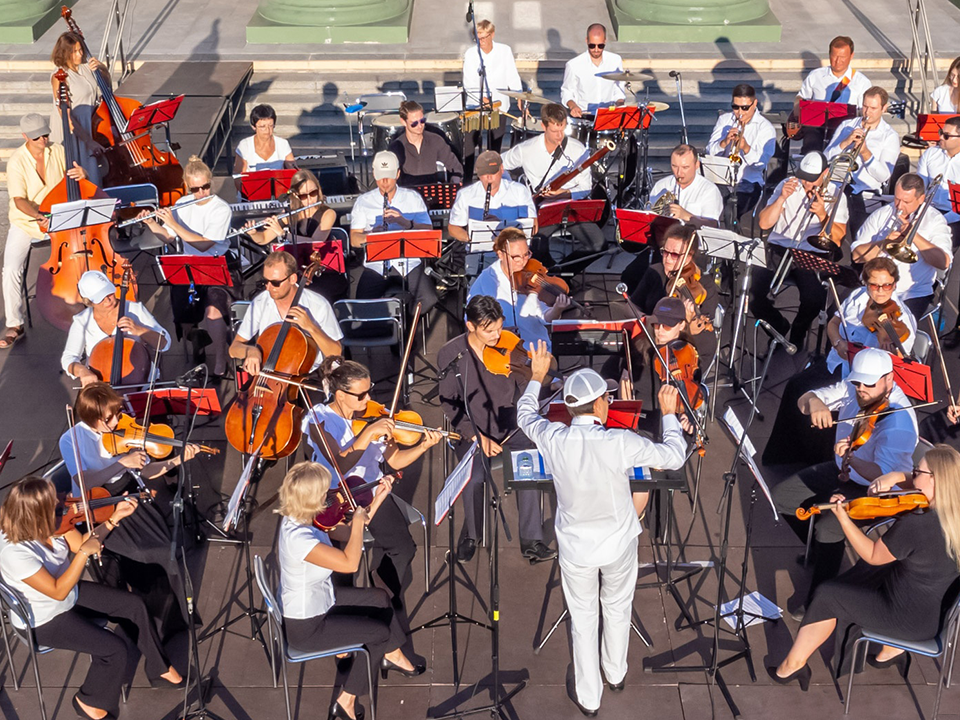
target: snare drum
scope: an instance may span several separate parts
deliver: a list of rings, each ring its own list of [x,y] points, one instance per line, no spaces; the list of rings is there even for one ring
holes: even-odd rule
[[[525,124],[523,117],[516,119],[511,122],[511,144],[514,145],[522,141],[543,133],[543,126],[539,120],[531,115],[527,115]]]
[[[566,134],[578,140],[587,147],[591,147],[591,135],[593,131],[594,119],[593,115],[585,115],[579,118],[569,117],[567,123]]]
[[[373,149],[375,153],[386,150],[392,141],[397,135],[405,129],[399,115],[395,114],[384,114],[374,119],[372,126],[373,138]]]

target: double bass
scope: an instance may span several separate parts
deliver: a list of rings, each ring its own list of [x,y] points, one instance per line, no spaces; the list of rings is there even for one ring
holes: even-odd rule
[[[151,366],[151,357],[144,344],[133,338],[125,335],[118,322],[126,313],[127,294],[132,271],[128,261],[124,265],[117,311],[117,325],[114,335],[103,339],[92,350],[87,364],[101,379],[109,382],[111,386],[116,387],[123,385],[140,385],[146,383],[149,377]]]
[[[67,230],[51,232],[51,256],[39,269],[37,284],[37,303],[43,317],[52,325],[64,331],[69,329],[73,316],[83,308],[78,286],[81,275],[88,270],[101,270],[117,285],[123,271],[116,258],[109,238],[113,223],[109,222]],[[94,183],[65,175],[64,179],[46,196],[40,205],[40,211],[48,215],[55,204],[107,197]],[[61,69],[54,75],[60,82],[58,97],[64,141],[65,167],[70,169],[79,164],[79,156],[69,117],[70,99],[66,73]],[[136,279],[131,275],[127,290],[127,299],[136,300]]]
[[[149,183],[155,185],[159,193],[161,207],[172,205],[185,194],[182,169],[173,153],[160,151],[153,143],[149,128],[137,134],[126,131],[128,121],[133,112],[142,107],[142,103],[134,99],[114,95],[111,82],[98,69],[94,74],[102,99],[94,115],[92,131],[93,138],[106,148],[102,158],[107,167],[103,174],[105,187]],[[74,20],[70,9],[63,5],[61,14],[71,31],[80,38],[85,63],[91,56],[83,34]]]

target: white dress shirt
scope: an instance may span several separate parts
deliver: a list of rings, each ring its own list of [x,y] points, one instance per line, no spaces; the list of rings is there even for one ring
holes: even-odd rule
[[[690,185],[682,189],[673,175],[669,175],[661,179],[653,186],[650,197],[651,206],[667,191],[672,192],[677,198],[677,202],[682,208],[696,216],[719,221],[723,208],[723,202],[721,194],[716,185],[698,173]]]
[[[798,94],[802,99],[822,101],[829,101],[835,89],[845,77],[850,77],[848,83],[835,102],[844,103],[857,106],[861,105],[864,92],[872,86],[871,81],[864,75],[851,67],[838,79],[829,66],[822,66],[811,71],[804,80]]]
[[[484,54],[483,60],[487,75],[487,85],[493,102],[501,102],[500,110],[504,112],[510,109],[511,98],[502,94],[501,90],[522,91],[522,85],[511,48],[505,44],[494,42],[490,52]],[[481,94],[481,86],[479,53],[475,43],[465,51],[463,59],[463,71],[462,84],[468,95],[467,107],[478,107]]]
[[[882,192],[883,186],[890,178],[900,152],[900,137],[882,118],[877,127],[867,132],[865,144],[872,154],[870,160],[865,162],[862,157],[858,159],[858,170],[853,174],[850,186],[853,194],[859,194],[867,190]],[[861,123],[860,118],[851,118],[842,122],[837,128],[830,143],[824,152],[827,159],[831,160],[841,153],[840,145]]]
[[[817,216],[809,211],[810,201],[802,187],[788,197],[784,202],[781,212],[768,237],[768,242],[783,247],[793,248],[822,255],[823,251],[812,246],[806,239],[819,234],[822,229],[822,224]],[[835,223],[846,224],[849,218],[846,195],[840,194]],[[768,206],[774,204],[779,197],[786,180],[782,180],[772,194]],[[830,183],[831,192],[835,195],[838,189],[838,183]],[[833,207],[830,202],[826,207],[828,219]]]
[[[550,308],[539,299],[539,294],[518,294],[514,292],[510,280],[503,271],[500,260],[498,259],[483,270],[474,281],[469,290],[467,301],[478,295],[486,295],[497,299],[503,311],[505,320],[505,328],[515,328],[525,347],[539,340],[545,341],[550,349],[550,339],[545,318],[545,314]]]
[[[869,439],[853,452],[856,458],[877,464],[883,474],[895,471],[909,473],[913,466],[913,453],[918,442],[918,429],[915,411],[910,407],[911,403],[899,386],[895,385],[889,397],[890,408],[909,408],[879,418]],[[813,392],[830,410],[838,410],[838,421],[835,437],[837,441],[848,438],[852,433],[854,421],[849,420],[861,412],[853,386],[844,379]],[[851,467],[849,479],[867,487],[872,481],[863,477]],[[842,458],[835,454],[834,458],[838,468],[842,466]]]
[[[73,377],[77,377],[70,374],[69,367],[74,362],[81,363],[88,358],[96,345],[113,334],[107,335],[94,320],[93,308],[88,307],[73,316],[66,343],[61,358],[61,366],[65,373]],[[171,346],[171,338],[169,332],[161,326],[141,302],[127,302],[125,316],[129,317],[138,324],[158,333],[162,339],[160,350],[164,353]],[[151,363],[153,354],[151,350]]]
[[[561,89],[561,102],[566,108],[568,102],[572,99],[583,112],[595,112],[597,108],[612,105],[626,98],[621,81],[615,82],[598,77],[598,74],[624,71],[621,56],[611,52],[603,51],[599,65],[594,64],[587,50],[566,63]]]
[[[75,425],[73,430],[68,429],[60,438],[58,445],[60,454],[72,479],[78,476],[76,457],[79,456],[85,476],[116,464],[118,468],[114,475],[102,482],[99,486],[105,486],[119,479],[126,472],[126,468],[118,464],[118,460],[107,451],[102,442],[102,435],[80,420]],[[81,495],[79,484],[76,480],[72,480],[71,494],[77,497]],[[76,438],[78,451],[74,454],[74,434]],[[85,483],[89,491],[91,486],[88,479]]]
[[[520,428],[535,444],[552,472],[557,499],[556,530],[560,558],[579,565],[598,566],[608,564],[620,556],[640,531],[630,487],[629,474],[637,467],[671,470],[683,467],[686,449],[680,424],[674,414],[663,417],[663,443],[655,443],[631,431],[604,428],[595,416],[574,417],[570,426],[549,421],[538,414],[538,399],[541,383],[530,381],[517,404],[517,421]]]
[[[489,212],[502,220],[513,221],[522,218],[537,218],[537,211],[530,191],[524,183],[515,182],[503,177],[497,192],[490,197]],[[486,193],[485,187],[479,181],[458,190],[448,221],[450,225],[467,228],[470,220],[482,220]]]
[[[192,199],[193,195],[185,195],[178,200],[173,209],[174,219],[189,230],[214,243],[211,247],[202,251],[197,249],[192,242],[182,242],[182,253],[188,255],[219,256],[229,251],[230,241],[225,239],[230,227],[232,213],[229,203],[214,194],[209,201],[189,205],[181,208],[180,205]],[[163,227],[169,237],[177,237],[176,233],[169,227]]]
[[[547,150],[544,135],[540,134],[512,147],[502,155],[503,165],[506,170],[522,169],[528,185],[534,190],[544,187],[555,178],[564,173],[570,171],[589,156],[590,152],[577,138],[566,137],[561,156],[554,162],[552,153]],[[571,193],[572,199],[577,200],[589,196],[593,186],[591,169],[587,168],[561,187]]]
[[[936,104],[936,113],[941,114],[956,113],[957,109],[952,100],[952,87],[948,85],[942,84],[937,87],[931,94],[931,101]]]
[[[278,554],[280,569],[280,601],[283,617],[295,619],[307,619],[325,614],[335,603],[335,595],[331,577],[333,571],[307,561],[307,557],[318,544],[332,546],[327,533],[311,525],[299,524],[284,516],[280,523],[278,543]]]
[[[247,341],[254,340],[269,326],[282,323],[284,319],[280,314],[275,300],[264,290],[254,298],[237,331],[237,336]],[[331,340],[339,341],[343,335],[329,301],[321,295],[308,289],[304,289],[300,298],[299,305]],[[323,353],[318,350],[316,359],[311,369],[315,370],[323,360]]]
[[[928,186],[936,176],[942,175],[940,185],[933,200],[933,207],[945,214],[948,224],[960,220],[960,216],[953,211],[949,193],[949,183],[960,184],[960,152],[951,158],[947,151],[937,146],[929,148],[923,152],[918,161],[916,173],[921,176]]]
[[[842,304],[836,315],[843,318],[839,329],[840,336],[846,340],[869,347],[880,347],[879,338],[862,324],[862,317],[870,300],[869,294],[864,286],[855,290]],[[901,319],[909,329],[910,334],[901,344],[908,353],[912,351],[917,328],[915,318],[894,292],[892,298],[901,308]],[[842,366],[842,378],[846,378],[850,371],[849,363],[846,357],[841,357],[835,348],[831,348],[827,358],[827,368],[832,374],[838,366]]]
[[[344,451],[352,446],[356,438],[351,422],[339,415],[328,405],[321,403],[314,406],[304,416],[302,423],[302,431],[313,454],[312,460],[323,465],[332,473],[331,488],[339,486],[338,473],[334,471],[320,447],[313,438],[310,431],[313,425],[320,424],[336,444],[336,448],[330,447],[333,452]],[[374,441],[369,443],[354,467],[342,473],[346,477],[355,476],[361,478],[365,483],[375,481],[383,476],[380,464],[383,460],[384,443]]]
[[[937,274],[937,269],[927,263],[919,253],[917,263],[902,263],[894,259],[900,269],[900,277],[896,291],[902,300],[929,295],[933,292],[933,284]],[[897,211],[892,203],[879,209],[871,214],[864,223],[851,246],[851,251],[863,245],[885,239],[896,226]],[[947,253],[949,259],[952,255],[952,238],[950,229],[941,213],[933,208],[928,208],[919,227],[918,234],[929,242]],[[879,255],[889,257],[881,248]]]
[[[351,212],[350,229],[367,233],[383,231],[383,216],[384,204],[383,195],[377,188],[360,195],[355,202]],[[389,203],[389,207],[398,211],[407,219],[422,225],[427,229],[432,228],[432,221],[423,198],[417,191],[397,186],[395,194]],[[420,259],[399,259],[387,261],[364,262],[364,266],[382,275],[389,269],[394,267],[403,277],[422,263]],[[388,223],[387,231],[395,231],[403,229],[400,224]]]
[[[776,131],[772,124],[757,109],[750,120],[743,129],[743,135],[751,150],[742,156],[743,163],[740,176],[743,183],[763,184],[766,167],[776,148]],[[722,145],[722,142],[731,128],[739,127],[732,111],[719,116],[706,149],[708,155],[729,156],[729,145]]]

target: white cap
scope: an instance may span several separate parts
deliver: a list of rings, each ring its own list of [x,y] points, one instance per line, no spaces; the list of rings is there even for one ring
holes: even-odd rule
[[[110,295],[115,294],[117,290],[116,286],[109,280],[105,274],[99,271],[88,271],[83,273],[78,283],[78,292],[85,299],[94,304],[98,304]]]
[[[590,403],[603,395],[616,389],[617,385],[612,381],[605,380],[599,373],[589,368],[582,368],[573,373],[565,380],[563,388],[563,399],[566,406],[575,407]]]
[[[893,366],[891,356],[888,352],[878,348],[865,348],[857,353],[854,357],[851,364],[851,371],[846,380],[851,383],[858,382],[868,385],[874,385],[884,376],[892,372]]]
[[[829,166],[829,164],[824,154],[819,151],[814,151],[808,153],[802,157],[799,167],[795,174],[800,179],[810,182],[814,182],[819,179],[824,170]]]
[[[399,161],[396,155],[390,151],[380,151],[374,156],[373,165],[373,174],[375,180],[390,178],[396,178],[399,171]]]

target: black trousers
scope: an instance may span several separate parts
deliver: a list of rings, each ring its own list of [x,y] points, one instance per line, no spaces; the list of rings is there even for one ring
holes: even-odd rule
[[[605,241],[602,229],[595,223],[578,223],[568,227],[568,231],[578,248],[592,252],[597,252],[603,249]],[[551,225],[539,229],[537,235],[542,241],[549,245],[549,239],[560,230],[561,225]]]
[[[798,269],[795,265],[791,270],[789,276],[796,283],[799,294],[799,307],[792,323],[788,322],[769,297],[769,292],[773,283],[776,270],[785,254],[787,249],[774,245],[768,245],[768,254],[772,268],[755,268],[753,272],[750,305],[750,312],[756,317],[770,323],[780,334],[789,335],[790,343],[803,345],[808,330],[826,302],[827,292],[815,272]]]
[[[170,664],[164,654],[154,625],[142,600],[132,593],[83,580],[78,585],[78,598],[75,607],[34,629],[36,638],[41,645],[89,654],[93,660],[78,694],[79,699],[86,704],[116,714],[119,708],[121,687],[132,678],[137,664],[129,662],[137,657],[131,645],[134,641],[145,661],[145,669],[149,678],[155,679],[169,670]],[[96,617],[106,617],[118,624],[118,632],[111,632],[92,621]]]
[[[851,241],[855,241],[858,233],[868,216],[864,198],[862,194],[850,192],[849,185],[845,191],[849,216],[847,227],[847,234]]]
[[[317,652],[360,643],[369,651],[374,672],[385,654],[400,648],[405,640],[405,635],[395,617],[387,593],[378,588],[335,587],[336,604],[324,615],[303,619],[284,618],[287,641],[290,647],[306,652]],[[348,694],[361,695],[369,691],[364,657],[351,657],[338,663],[338,683]]]
[[[408,522],[391,495],[382,504],[368,526],[374,539],[371,561],[371,569],[376,570],[396,600],[402,601],[405,591],[411,582],[411,565],[416,554],[417,546],[411,535]]]
[[[357,283],[356,294],[356,299],[375,299],[390,296],[403,295],[404,279],[395,269],[388,270],[386,276],[365,267]],[[413,297],[414,301],[422,303],[422,312],[427,313],[435,306],[438,301],[435,282],[424,273],[425,266],[421,263],[406,275],[406,290]]]
[[[909,309],[911,313],[918,322],[929,306],[933,298],[932,292],[931,294],[919,297],[911,298],[902,302]]]
[[[730,188],[725,186],[720,188],[724,204],[722,216],[725,228],[731,229],[735,227],[734,219],[738,223],[742,217],[751,213],[761,196],[762,186],[758,183],[739,182],[736,193],[737,203],[735,218],[732,197],[733,193]]]

